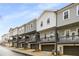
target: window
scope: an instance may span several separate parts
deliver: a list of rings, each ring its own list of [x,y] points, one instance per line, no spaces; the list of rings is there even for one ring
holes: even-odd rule
[[[45,35],[45,40],[46,38],[46,33]]]
[[[53,38],[54,35],[53,32],[48,33],[50,34],[50,38]]]
[[[31,27],[32,29],[32,25],[31,23]]]
[[[79,35],[79,28],[78,30],[78,37]]]
[[[75,35],[74,31],[72,34],[72,41],[74,39]]]
[[[69,35],[69,31],[66,31],[66,36],[68,39]]]
[[[41,28],[43,26],[43,22],[41,22]]]
[[[69,17],[69,10],[67,10],[63,12],[63,19],[68,19]]]
[[[26,27],[26,28],[28,32],[28,24]]]
[[[50,23],[50,19],[48,17],[47,22],[48,25]]]
[[[77,7],[77,11],[75,12],[77,12],[77,16],[79,16],[79,4]]]

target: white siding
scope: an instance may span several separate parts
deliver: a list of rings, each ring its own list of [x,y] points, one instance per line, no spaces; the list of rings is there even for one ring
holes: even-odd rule
[[[13,31],[13,35],[17,35],[18,33],[18,28],[14,28]]]
[[[25,33],[31,32],[36,30],[36,20],[35,19],[29,22],[25,25]],[[31,25],[32,25],[32,26],[31,27]]]
[[[47,30],[40,32],[40,38],[44,38],[46,33],[46,37],[55,36],[55,30],[50,29],[48,30]]]
[[[23,34],[24,32],[24,26],[20,27],[18,31],[19,31],[18,34]]]
[[[57,26],[56,25],[56,16],[55,12],[53,12],[47,11],[49,12],[45,12],[37,21],[37,31],[39,31],[44,30],[49,28]],[[47,20],[49,17],[50,21],[50,24],[47,24]],[[43,26],[41,27],[40,25],[42,20],[43,22]]]

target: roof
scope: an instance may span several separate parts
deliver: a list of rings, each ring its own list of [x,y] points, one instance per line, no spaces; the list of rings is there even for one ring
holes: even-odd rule
[[[34,21],[36,21],[36,18],[32,20],[20,26],[23,26],[28,24]]]
[[[38,18],[38,19],[46,12],[56,12],[58,10],[53,9],[51,10],[44,10]]]
[[[65,6],[58,10],[56,11],[59,11],[67,7],[72,5],[73,4],[75,3],[71,3],[69,4],[66,6]]]

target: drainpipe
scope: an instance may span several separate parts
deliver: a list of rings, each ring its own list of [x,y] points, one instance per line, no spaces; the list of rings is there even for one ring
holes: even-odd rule
[[[55,34],[56,43],[55,47],[56,51],[55,49],[56,53],[56,57],[58,54],[58,48],[57,50],[58,44],[58,39],[59,41],[58,37],[58,33],[57,30],[58,32],[57,23],[57,12],[56,15],[56,23]]]

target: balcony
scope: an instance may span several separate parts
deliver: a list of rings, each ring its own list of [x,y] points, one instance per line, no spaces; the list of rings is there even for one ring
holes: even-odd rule
[[[73,36],[65,37],[67,36],[59,37],[59,43],[79,43],[79,36],[77,35]]]
[[[26,42],[24,41],[26,40],[23,39],[19,40],[19,43]]]
[[[12,42],[17,42],[17,40],[12,40]]]
[[[18,39],[19,43],[26,42],[27,43],[31,42],[35,42],[36,41],[35,38],[30,39],[32,38],[21,38],[19,41]]]
[[[36,39],[34,38],[30,39],[29,38],[29,42],[36,42]]]
[[[54,35],[53,37],[52,37],[40,38],[40,42],[56,42],[55,37]]]
[[[17,42],[17,40],[18,39],[14,38],[13,37],[12,42]]]

